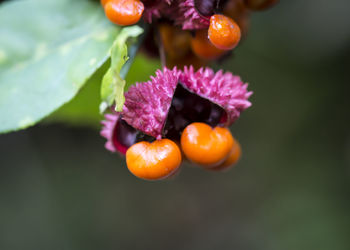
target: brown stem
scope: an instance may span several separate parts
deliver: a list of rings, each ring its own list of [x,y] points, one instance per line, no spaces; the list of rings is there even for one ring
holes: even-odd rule
[[[161,64],[163,68],[166,66],[166,55],[163,42],[161,36],[158,26],[159,28],[159,26],[157,23],[156,28],[156,38],[158,45],[160,58]]]

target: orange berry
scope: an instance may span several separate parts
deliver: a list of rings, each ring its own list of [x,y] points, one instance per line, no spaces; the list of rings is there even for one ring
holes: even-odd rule
[[[112,22],[116,24],[125,26],[126,25],[131,25],[137,23],[140,19],[144,10],[144,6],[142,2],[139,0],[110,0],[104,5],[105,13],[108,19]]]
[[[263,10],[268,8],[279,2],[279,0],[244,0],[245,5],[250,9],[255,10]]]
[[[230,153],[229,154],[229,155],[223,163],[218,166],[214,168],[211,168],[211,170],[217,171],[221,171],[229,169],[229,168],[234,166],[237,163],[241,156],[241,148],[239,142],[234,139],[233,145]]]
[[[180,27],[170,25],[170,24],[165,23],[159,25],[159,30],[162,42],[166,53],[168,58],[175,59],[179,59],[185,57],[190,51],[190,44],[191,34],[187,31],[182,30]]]
[[[210,17],[210,24],[208,32],[209,38],[213,45],[220,49],[228,50],[232,49],[237,46],[240,40],[241,36],[241,32],[239,27],[237,23],[232,19],[223,15],[217,14]]]
[[[157,180],[165,178],[173,174],[179,167],[181,163],[181,152],[179,148],[176,143],[168,139],[160,139],[162,140],[157,140],[151,143],[144,141],[135,144],[128,149],[126,153],[126,160],[127,166],[130,172],[136,176],[143,179],[150,180]]]
[[[232,148],[233,144],[233,138],[230,132],[227,128],[217,127],[213,128],[208,125],[204,123],[195,122],[187,126],[184,130],[181,137],[181,146],[185,156],[191,161],[198,164],[202,165],[208,168],[214,167],[223,162],[228,156]]]
[[[211,60],[216,59],[220,57],[228,51],[224,50],[218,48],[212,44],[208,38],[208,31],[206,30],[198,30],[195,35],[196,36],[191,39],[191,47],[193,52],[199,57],[203,59]]]

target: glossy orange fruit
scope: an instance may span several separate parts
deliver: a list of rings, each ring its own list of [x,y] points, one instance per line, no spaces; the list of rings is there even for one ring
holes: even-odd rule
[[[135,144],[128,149],[126,153],[126,161],[128,169],[132,173],[136,176],[143,179],[150,180],[157,180],[165,178],[173,174],[179,168],[182,159],[180,150],[176,143],[168,139],[160,139],[162,140],[157,140],[151,143],[143,141]]]
[[[241,32],[239,27],[237,23],[232,19],[223,15],[217,14],[210,17],[210,24],[208,32],[208,36],[213,45],[220,49],[229,50],[235,48],[238,44],[241,38]]]
[[[218,48],[212,44],[208,38],[208,31],[206,30],[198,30],[195,35],[191,40],[191,47],[193,52],[199,57],[203,59],[210,60],[216,59],[220,57],[228,51],[224,50]]]
[[[105,14],[110,21],[116,24],[124,26],[127,25],[131,25],[137,23],[140,19],[144,10],[144,6],[142,2],[139,0],[109,0],[104,6]]]
[[[204,123],[200,123],[196,122],[189,125],[185,128],[181,136],[181,147],[184,154],[189,160],[193,162],[204,166],[209,168],[217,166],[225,161],[227,157],[228,157],[233,145],[233,138],[230,132],[227,128],[217,127],[213,128],[208,125]]]
[[[233,144],[231,151],[225,161],[218,166],[210,169],[212,170],[219,171],[223,171],[229,169],[229,168],[234,166],[239,160],[241,156],[241,147],[237,140],[234,139]]]

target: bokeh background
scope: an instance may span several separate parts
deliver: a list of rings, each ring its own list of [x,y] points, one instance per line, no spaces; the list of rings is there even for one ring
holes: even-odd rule
[[[350,243],[350,167],[349,81],[350,37],[350,2],[346,0],[296,0],[292,1],[282,0],[279,5],[267,11],[253,14],[249,36],[236,51],[232,59],[214,67],[233,71],[249,83],[254,94],[251,100],[253,104],[231,128],[243,147],[243,158],[235,168],[225,173],[211,173],[186,165],[177,177],[166,181],[148,182],[137,179],[129,173],[122,158],[105,150],[104,139],[99,136],[98,94],[100,71],[96,74],[75,100],[37,126],[18,132],[0,135],[0,250],[31,249],[67,249],[78,250],[101,249],[177,249],[304,250],[348,250]],[[141,57],[135,63],[127,81],[142,80],[157,63]]]

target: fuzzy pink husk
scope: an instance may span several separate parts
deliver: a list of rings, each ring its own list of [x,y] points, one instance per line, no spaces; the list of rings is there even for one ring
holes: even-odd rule
[[[115,129],[116,128],[119,116],[119,114],[115,112],[114,113],[106,114],[105,115],[105,120],[104,120],[101,122],[103,126],[101,131],[100,134],[102,136],[106,138],[107,140],[107,142],[105,144],[105,148],[112,152],[116,152],[117,150],[113,142],[114,135]]]
[[[180,82],[191,91],[208,100],[219,105],[226,111],[227,119],[223,125],[228,126],[237,120],[241,112],[251,106],[251,103],[247,100],[253,93],[247,91],[248,84],[242,82],[240,77],[228,72],[225,73],[221,70],[215,73],[211,68],[202,68],[195,72],[192,66],[189,67],[185,67],[183,72],[180,77]]]
[[[210,23],[210,17],[205,17],[200,14],[195,7],[195,5],[194,0],[178,0],[178,10],[176,14],[176,16],[174,16],[175,24],[177,25],[181,25],[184,30],[188,30],[201,29],[208,28]]]
[[[183,30],[188,30],[201,29],[208,28],[210,23],[209,21],[210,17],[204,17],[196,10],[194,0],[160,0],[153,5],[145,8],[143,16],[147,22],[151,23],[154,18],[158,19],[162,17],[172,20],[177,25],[182,26]]]
[[[202,68],[196,71],[192,67],[185,67],[183,71],[177,70],[177,68],[170,70],[166,68],[156,71],[156,77],[151,77],[150,81],[133,85],[125,94],[125,102],[122,113],[122,119],[126,121],[129,125],[142,132],[158,139],[162,139],[162,130],[166,121],[176,87],[180,83],[190,91],[222,107],[226,111],[226,116],[220,125],[228,126],[237,120],[243,110],[251,106],[251,103],[247,100],[253,93],[247,91],[248,84],[242,82],[239,76],[236,76],[229,72],[225,73],[221,70],[215,73],[211,68]],[[120,113],[105,114],[105,121],[102,121],[103,127],[101,135],[107,139],[105,147],[112,152],[119,151],[125,154],[125,149],[118,147],[118,142],[115,142],[113,133],[115,133]]]
[[[128,124],[144,133],[159,139],[161,138],[161,134],[171,103],[174,92],[181,72],[175,68],[171,70],[164,68],[163,72],[157,69],[155,77],[151,77],[151,81],[143,83],[136,83],[136,85],[131,86],[129,90],[125,93],[125,104],[122,112],[123,118]]]
[[[144,10],[143,17],[146,22],[151,23],[153,19],[158,19],[162,17],[167,11],[170,8],[173,1],[174,0],[147,0],[150,1],[152,1],[151,7],[146,5]],[[147,1],[143,1],[143,2],[147,2]]]

